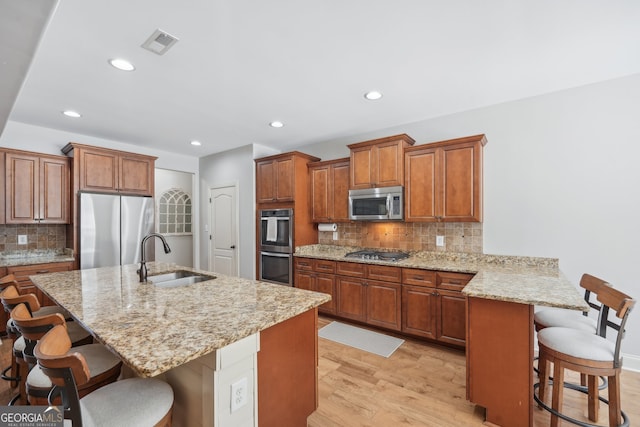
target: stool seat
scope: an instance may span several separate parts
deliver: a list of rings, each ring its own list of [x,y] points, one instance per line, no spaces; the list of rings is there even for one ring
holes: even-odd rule
[[[154,379],[130,378],[112,383],[98,389],[84,397],[80,401],[83,426],[92,427],[104,426],[108,425],[153,426],[159,423],[172,409],[174,397],[172,388],[165,382]]]
[[[547,308],[534,313],[534,321],[538,328],[539,329],[550,327],[567,327],[595,334],[597,326],[597,322],[595,319],[585,316],[578,312],[572,310],[557,308]]]
[[[576,358],[587,359],[602,362],[613,362],[615,355],[615,343],[593,333],[583,331],[565,327],[549,327],[538,332],[538,343],[557,352]]]

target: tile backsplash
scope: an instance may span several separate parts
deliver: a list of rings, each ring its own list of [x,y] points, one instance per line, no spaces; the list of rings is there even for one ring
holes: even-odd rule
[[[55,224],[39,225],[35,224],[23,225],[0,225],[0,252],[10,252],[28,250],[61,249],[66,248],[66,225],[62,224]],[[18,244],[18,235],[27,235],[27,244]]]
[[[333,232],[318,232],[319,244],[347,246],[354,246],[370,248],[386,248],[406,250],[438,251],[447,252],[483,253],[483,232],[482,223],[430,223],[355,222],[351,223],[337,223],[338,240],[333,240]],[[436,236],[444,236],[444,246],[436,246]]]

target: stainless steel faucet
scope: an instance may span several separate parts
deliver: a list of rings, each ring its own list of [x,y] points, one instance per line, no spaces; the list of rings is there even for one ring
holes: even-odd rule
[[[151,233],[142,238],[141,244],[141,259],[140,268],[138,271],[140,279],[140,282],[147,282],[147,272],[145,252],[145,245],[146,241],[152,237],[157,237],[161,239],[164,248],[164,252],[167,254],[171,252],[171,250],[168,244],[165,239],[161,234],[157,233]]]

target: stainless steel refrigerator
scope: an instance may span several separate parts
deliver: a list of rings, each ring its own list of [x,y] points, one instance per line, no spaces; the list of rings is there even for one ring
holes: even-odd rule
[[[153,198],[147,197],[110,195],[91,193],[81,193],[80,198],[80,268],[83,269],[140,263],[140,246],[142,238],[148,234],[154,232],[154,207]],[[145,249],[145,255],[148,262],[155,259],[154,245],[152,241]]]

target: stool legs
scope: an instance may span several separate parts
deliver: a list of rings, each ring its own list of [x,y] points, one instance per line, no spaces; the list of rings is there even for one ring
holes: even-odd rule
[[[620,424],[621,420],[620,393],[620,372],[619,370],[615,372],[615,375],[609,376],[609,384],[608,388],[609,392],[609,426],[617,426]]]
[[[588,378],[588,417],[590,421],[597,422],[599,415],[599,402],[598,377],[591,375]]]
[[[554,364],[553,383],[554,383],[552,393],[552,406],[556,411],[560,411],[562,407],[563,402],[564,376],[564,370],[561,364],[556,361]],[[559,423],[559,417],[552,413],[551,416],[551,427],[558,427]]]

